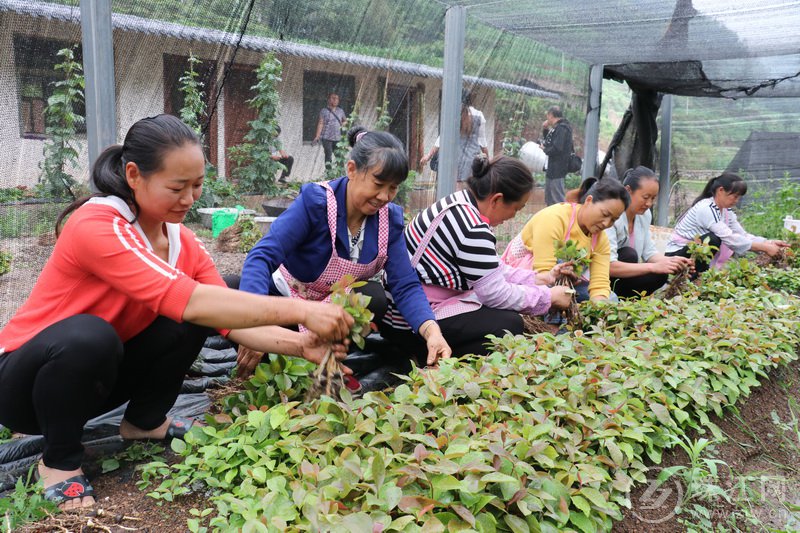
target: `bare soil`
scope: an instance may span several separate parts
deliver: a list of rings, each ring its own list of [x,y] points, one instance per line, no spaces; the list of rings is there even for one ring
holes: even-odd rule
[[[716,502],[708,506],[713,522],[724,530],[736,530],[730,521],[736,518],[736,527],[742,531],[762,530],[743,521],[741,509],[746,508],[764,525],[781,530],[798,530],[800,524],[784,504],[800,504],[800,469],[795,460],[800,447],[800,437],[794,435],[794,447],[773,422],[773,415],[786,422],[792,419],[790,399],[800,403],[800,362],[775,371],[739,407],[738,413],[732,411],[715,421],[728,439],[716,445],[712,456],[722,461],[720,485],[734,496],[737,505]],[[20,531],[104,531],[109,532],[138,531],[151,532],[186,531],[186,521],[192,508],[204,509],[209,505],[203,496],[197,495],[161,505],[136,487],[138,474],[131,465],[107,474],[100,474],[98,463],[86,466],[99,499],[94,509],[60,514],[25,528]],[[676,512],[676,506],[685,488],[673,480],[656,489],[652,482],[638,486],[630,496],[632,507],[614,527],[613,531],[659,533],[686,531]],[[51,244],[33,237],[0,240],[0,248],[11,252],[14,256],[11,273],[0,277],[0,327],[5,324],[26,298],[52,249]],[[193,227],[212,255],[221,274],[239,274],[245,254],[218,252],[209,231]],[[680,449],[664,454],[662,464],[654,468],[650,478],[654,479],[661,468],[688,462],[686,454]],[[757,492],[742,495],[735,488],[738,484]]]

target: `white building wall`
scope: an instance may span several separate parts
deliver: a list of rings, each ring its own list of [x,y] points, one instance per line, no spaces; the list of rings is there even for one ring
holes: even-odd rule
[[[39,37],[50,36],[54,39],[77,44],[80,40],[79,28],[74,25],[42,19],[21,16],[5,12],[0,17],[0,116],[2,120],[0,133],[0,187],[28,186],[32,187],[37,184],[40,174],[39,164],[43,159],[44,139],[25,138],[21,135],[19,94],[14,58],[14,36],[18,35]],[[72,173],[78,180],[86,180],[88,176],[87,164],[88,150],[85,135],[81,134],[76,140],[76,147],[79,152],[79,168]]]
[[[188,56],[190,52],[201,59],[217,59],[220,83],[224,74],[223,67],[230,58],[231,49],[211,44],[200,44],[166,37],[117,31],[114,35],[118,143],[122,142],[125,133],[136,120],[164,112],[163,53]],[[38,164],[42,157],[43,139],[22,139],[20,134],[18,94],[13,56],[13,37],[14,33],[79,42],[80,38],[79,28],[74,25],[4,13],[0,21],[0,114],[3,118],[3,126],[0,130],[0,187],[36,184],[39,174]],[[303,72],[308,71],[324,71],[354,76],[360,123],[371,129],[377,118],[378,95],[382,89],[378,79],[388,76],[386,71],[307,58],[282,56],[283,78],[279,86],[281,105],[279,120],[282,129],[281,140],[286,151],[296,158],[291,179],[301,181],[316,181],[324,176],[324,157],[322,146],[302,141],[303,91]],[[442,80],[422,78],[389,72],[389,83],[423,89],[423,106],[422,156],[429,151],[439,132],[439,97]],[[225,115],[232,110],[222,90],[216,108],[219,174],[225,176]],[[487,139],[493,154],[494,108],[494,90],[476,89],[476,102],[487,118]],[[80,167],[74,174],[78,180],[88,181],[88,157],[85,138],[82,134],[80,145]],[[264,54],[246,50],[238,50],[236,64],[246,64],[256,68]],[[424,182],[431,175],[427,166],[418,180]],[[417,162],[410,162],[413,169]]]

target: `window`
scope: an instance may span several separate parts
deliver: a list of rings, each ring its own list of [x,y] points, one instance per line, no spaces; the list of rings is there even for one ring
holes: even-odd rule
[[[54,83],[63,79],[61,73],[56,71],[54,66],[62,60],[56,55],[59,50],[73,46],[73,43],[27,36],[14,35],[14,53],[18,87],[19,111],[22,137],[43,138],[45,134],[44,112],[48,99],[53,93]],[[85,118],[85,106],[82,102],[74,111]],[[81,48],[77,48],[75,56],[78,62],[82,62]],[[78,133],[85,133],[85,122],[76,127]]]
[[[331,92],[338,94],[340,98],[339,108],[340,106],[348,117],[352,111],[355,103],[355,77],[351,76],[327,72],[305,71],[303,82],[303,142],[309,142],[314,139],[320,110],[327,106],[327,97]]]

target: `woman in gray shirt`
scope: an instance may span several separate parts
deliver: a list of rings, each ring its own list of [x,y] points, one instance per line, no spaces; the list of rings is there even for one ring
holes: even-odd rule
[[[624,215],[619,217],[613,226],[606,230],[610,246],[610,276],[612,289],[619,297],[632,297],[646,293],[651,294],[666,282],[669,274],[677,272],[682,266],[692,264],[689,259],[682,257],[668,257],[658,252],[651,236],[650,227],[652,219],[651,208],[658,195],[659,183],[656,174],[648,167],[640,166],[626,172],[623,182],[631,197],[631,202]]]

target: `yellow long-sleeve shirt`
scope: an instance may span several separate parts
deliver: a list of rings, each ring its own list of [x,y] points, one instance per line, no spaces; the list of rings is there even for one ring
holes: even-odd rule
[[[566,235],[572,214],[572,205],[568,203],[561,203],[542,209],[529,220],[521,231],[521,238],[524,244],[533,255],[533,269],[538,272],[547,272],[553,268],[557,262],[554,253],[554,240],[565,241]],[[592,236],[584,233],[577,222],[577,213],[581,209],[581,204],[576,204],[576,219],[572,227],[568,238],[578,243],[579,247],[589,250],[590,264],[590,270],[589,293],[591,297],[598,297],[607,298],[611,293],[609,276],[610,256],[610,248],[608,238],[604,231],[599,234],[593,251],[591,250]]]

